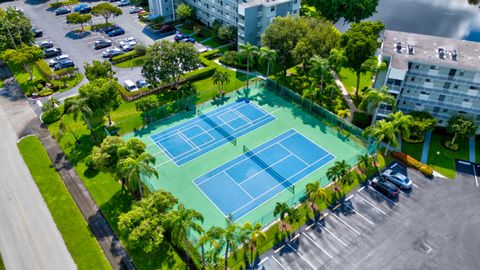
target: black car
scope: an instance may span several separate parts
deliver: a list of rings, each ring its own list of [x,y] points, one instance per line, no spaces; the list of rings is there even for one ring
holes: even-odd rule
[[[394,199],[398,198],[399,190],[394,184],[390,182],[383,176],[377,176],[371,181],[371,185],[378,191],[388,197],[392,199]]]
[[[44,50],[44,54],[45,58],[49,58],[61,55],[62,54],[62,50],[59,48],[48,48]]]
[[[125,32],[122,28],[118,28],[118,29],[113,30],[107,33],[107,34],[109,37],[113,37],[125,34]]]
[[[100,49],[108,47],[112,45],[112,42],[109,40],[103,39],[99,39],[101,40],[95,41],[95,43],[94,48],[96,49]]]
[[[43,31],[34,27],[32,27],[32,32],[34,33],[34,37],[36,38],[44,36],[43,35]]]
[[[71,13],[71,10],[65,7],[60,7],[58,8],[54,11],[57,16],[60,15],[67,14]]]
[[[81,14],[85,14],[90,12],[92,11],[92,7],[88,6],[81,8],[78,12]]]
[[[74,67],[74,62],[71,60],[67,60],[60,62],[54,65],[53,69],[56,71],[62,69],[72,67]]]
[[[117,25],[113,25],[111,26],[105,27],[101,29],[104,33],[108,33],[109,32],[117,29],[121,29],[121,27]]]

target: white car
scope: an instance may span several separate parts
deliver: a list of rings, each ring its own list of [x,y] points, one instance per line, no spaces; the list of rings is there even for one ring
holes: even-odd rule
[[[102,53],[103,54],[103,58],[109,58],[118,55],[122,54],[123,52],[120,48],[116,47],[112,47],[110,48],[109,48]]]
[[[49,66],[53,66],[59,62],[64,61],[68,59],[69,59],[69,55],[66,55],[62,54],[62,55],[55,57],[50,60],[49,61]]]
[[[390,169],[388,169],[382,172],[382,176],[386,177],[388,180],[399,187],[403,189],[411,189],[412,187],[412,183],[408,178],[408,177],[403,174],[399,172],[396,172]]]
[[[127,38],[119,42],[120,47],[122,47],[126,45],[129,45],[133,47],[133,46],[137,44],[137,42],[135,38],[134,37],[130,37],[128,38]]]
[[[128,0],[121,0],[118,4],[119,7],[126,6],[130,5],[132,3]]]

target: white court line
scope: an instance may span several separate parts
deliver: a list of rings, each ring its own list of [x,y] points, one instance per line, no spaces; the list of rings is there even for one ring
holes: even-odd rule
[[[365,217],[356,210],[351,207],[348,205],[344,203],[341,203],[351,209],[353,212],[357,214],[365,220],[371,224],[374,225],[374,223]]]
[[[274,260],[282,269],[287,270],[287,268],[280,263],[274,256],[271,256]]]
[[[171,162],[171,160],[167,160],[153,167],[156,168],[160,167],[166,164]]]
[[[304,160],[288,149],[280,143],[279,144],[280,146],[290,153],[290,155],[291,155],[295,157],[300,160],[300,161],[306,165],[308,165],[308,163],[304,161]]]
[[[186,137],[182,134],[184,133],[179,132],[178,135],[181,138],[190,146],[194,149],[196,149],[198,151],[199,149],[195,144]]]
[[[312,239],[306,234],[304,233],[302,234],[308,239],[316,246],[321,250],[329,257],[332,259],[334,257],[331,255],[319,245]]]
[[[298,255],[311,267],[314,269],[316,269],[304,256],[290,245],[290,243],[287,243],[288,246]]]
[[[331,212],[333,215],[334,216],[341,222],[353,231],[359,235],[361,235],[361,233],[359,232],[351,226],[348,224],[337,215],[335,213]]]
[[[251,200],[252,199],[253,200],[254,199],[250,194],[249,192],[248,192],[235,181],[236,180],[232,178],[229,174],[224,171],[224,174],[228,176],[231,180],[234,183],[249,196]]]
[[[366,199],[361,196],[358,193],[357,196],[365,202],[372,206],[375,209],[381,213],[385,215],[388,215],[385,212],[378,208]]]
[[[338,241],[343,245],[346,247],[348,246],[344,241],[339,238],[324,226],[321,223],[317,222],[318,225],[322,227],[325,231],[331,235]]]

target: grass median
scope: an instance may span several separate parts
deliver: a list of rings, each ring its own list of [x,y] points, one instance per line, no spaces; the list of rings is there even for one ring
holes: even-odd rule
[[[74,261],[79,269],[111,269],[110,265],[93,235],[91,233],[81,213],[59,175],[53,166],[48,156],[39,139],[34,136],[23,138],[18,144],[19,150],[29,170],[45,201]]]
[[[455,159],[469,160],[469,149],[468,140],[461,140],[459,139],[455,142],[459,144],[459,148],[457,151],[453,151],[443,146],[443,141],[450,139],[452,138],[437,134],[434,133],[431,139],[428,158],[428,165],[432,165],[433,169],[447,177],[453,179],[456,177],[456,170]]]

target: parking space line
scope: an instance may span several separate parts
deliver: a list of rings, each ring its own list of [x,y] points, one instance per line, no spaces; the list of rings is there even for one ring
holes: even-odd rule
[[[327,232],[331,235],[343,245],[346,247],[348,246],[344,241],[339,238],[324,226],[322,224],[318,223],[316,223],[320,226]]]
[[[358,193],[357,196],[365,202],[370,205],[375,209],[381,213],[385,215],[388,215],[385,212],[378,208],[366,199],[361,196]]]
[[[262,264],[269,259],[269,257],[267,257],[263,259],[257,264],[260,265]]]
[[[311,267],[314,269],[316,269],[303,255],[294,248],[288,243],[287,245],[298,255]]]
[[[307,231],[316,224],[314,223],[310,224],[312,225],[306,226],[308,227],[304,230]]]
[[[396,203],[381,193],[379,192],[374,188],[372,187],[374,186],[369,186],[371,187],[371,191],[372,190],[380,195],[385,199],[392,203],[392,204],[396,205]]]
[[[366,186],[363,186],[359,189],[358,189],[357,193],[362,191],[365,187]]]
[[[295,235],[292,239],[289,240],[292,241],[296,239],[301,235],[299,234]]]
[[[474,164],[472,164],[473,168],[474,176],[475,177],[476,187],[479,187],[478,180],[476,172],[476,168]]]
[[[420,186],[416,185],[412,180],[412,185],[417,188]]]
[[[274,253],[278,253],[279,251],[285,247],[285,245],[283,245],[276,250],[274,250]]]
[[[333,216],[334,216],[341,222],[349,228],[354,232],[358,234],[359,235],[361,235],[361,233],[356,230],[348,224],[337,215],[336,214],[332,212]]]
[[[365,217],[356,210],[351,207],[348,205],[344,203],[342,204],[346,206],[349,208],[355,213],[357,214],[365,220],[371,224],[374,225],[374,223]]]
[[[271,256],[274,260],[282,269],[287,270],[287,268],[280,263],[274,256]]]
[[[321,250],[329,257],[332,259],[334,257],[331,255],[319,245],[312,239],[306,234],[304,233],[302,234],[308,239],[316,246]]]

